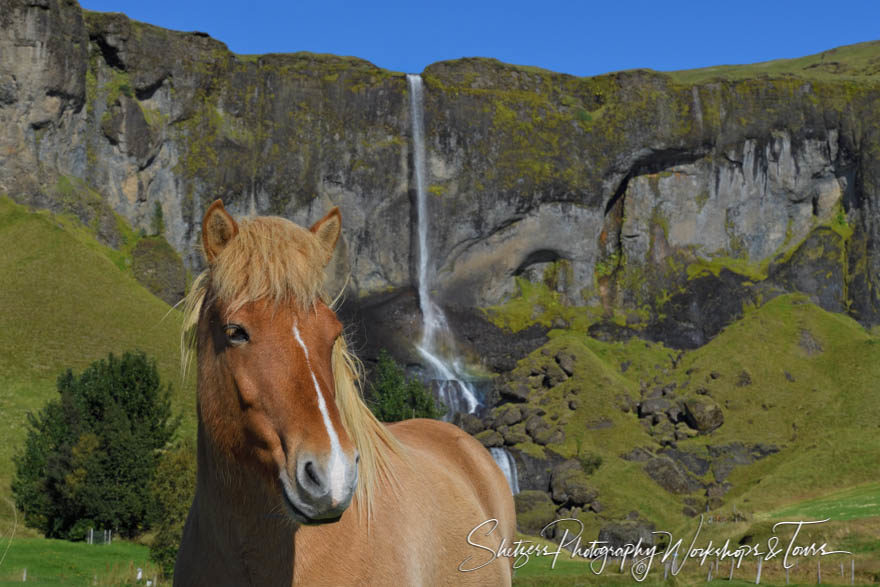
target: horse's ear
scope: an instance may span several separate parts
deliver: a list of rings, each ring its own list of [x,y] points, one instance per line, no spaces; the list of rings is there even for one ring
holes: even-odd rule
[[[231,239],[238,235],[238,225],[231,215],[225,209],[221,199],[217,199],[211,205],[205,214],[202,224],[202,237],[203,247],[206,259],[209,264],[213,263]]]
[[[327,215],[313,225],[310,230],[324,247],[329,252],[325,263],[329,263],[338,240],[341,230],[341,215],[338,207],[334,207]]]

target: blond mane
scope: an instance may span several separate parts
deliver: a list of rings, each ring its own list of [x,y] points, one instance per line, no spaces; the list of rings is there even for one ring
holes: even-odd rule
[[[286,219],[275,217],[255,217],[239,221],[237,234],[217,257],[214,263],[197,277],[185,299],[183,327],[181,341],[181,364],[185,374],[197,344],[196,331],[202,308],[209,294],[223,301],[231,314],[245,304],[265,299],[278,305],[294,303],[301,307],[309,307],[320,301],[332,307],[335,301],[328,298],[323,286],[325,261],[332,255],[309,231]],[[343,424],[360,454],[358,486],[356,496],[361,512],[370,519],[376,488],[381,485],[393,488],[398,484],[391,463],[391,454],[403,456],[403,448],[397,440],[374,416],[364,401],[360,389],[362,365],[349,351],[343,335],[334,344],[332,355],[332,370],[336,391],[336,402]]]

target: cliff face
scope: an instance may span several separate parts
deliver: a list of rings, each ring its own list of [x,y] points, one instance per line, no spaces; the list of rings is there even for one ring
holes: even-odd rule
[[[583,79],[484,59],[437,63],[424,71],[431,243],[438,300],[453,308],[484,308],[508,301],[525,279],[552,290],[561,304],[600,307],[608,320],[682,347],[700,346],[749,303],[759,303],[783,291],[802,290],[828,309],[848,312],[865,324],[880,323],[880,253],[875,249],[880,235],[880,148],[877,62],[880,44],[846,47],[815,57],[760,66],[664,74],[638,70]],[[196,248],[200,218],[208,203],[219,196],[234,213],[280,214],[307,225],[338,204],[344,215],[344,245],[335,265],[337,285],[350,273],[350,299],[412,288],[416,255],[409,102],[405,77],[353,58],[305,54],[238,56],[204,34],[171,32],[112,14],[87,13],[70,0],[0,0],[0,191],[28,204],[77,214],[112,246],[124,241],[115,212],[136,228],[151,229],[161,211],[165,237],[193,271],[201,264]]]

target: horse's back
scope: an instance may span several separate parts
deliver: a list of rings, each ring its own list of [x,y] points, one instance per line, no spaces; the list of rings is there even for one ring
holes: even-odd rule
[[[441,471],[472,488],[475,496],[490,517],[503,522],[509,522],[511,531],[515,528],[515,515],[512,497],[507,480],[485,447],[471,436],[454,425],[436,420],[422,419],[413,419],[396,423],[389,426],[393,433],[411,453],[412,465],[418,472],[424,465],[420,458],[428,458],[440,466]]]

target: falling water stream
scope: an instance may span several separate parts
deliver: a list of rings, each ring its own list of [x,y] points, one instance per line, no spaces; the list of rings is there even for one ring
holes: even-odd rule
[[[450,420],[455,413],[473,413],[481,406],[473,387],[461,374],[464,370],[456,354],[453,337],[441,308],[434,303],[430,295],[431,270],[427,235],[428,231],[427,191],[425,185],[426,167],[424,133],[423,88],[420,75],[408,74],[407,79],[410,96],[414,158],[414,172],[416,184],[418,253],[418,286],[419,302],[423,320],[422,338],[417,348],[432,370],[434,393],[447,408],[445,419]],[[507,478],[513,493],[519,493],[516,466],[509,452],[504,449],[492,449],[491,453]]]

